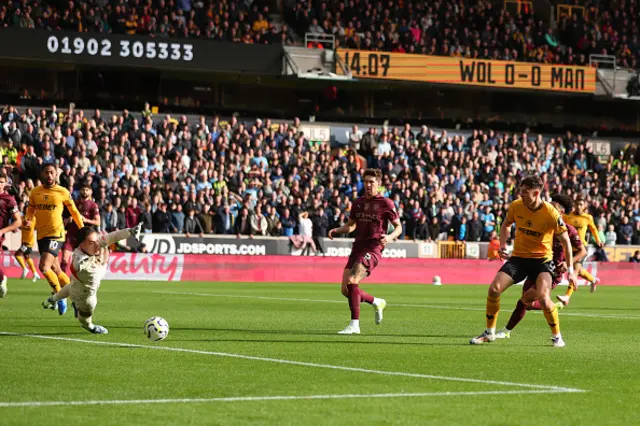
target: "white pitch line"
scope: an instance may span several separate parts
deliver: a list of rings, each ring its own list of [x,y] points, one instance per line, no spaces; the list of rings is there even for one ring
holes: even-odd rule
[[[319,303],[335,303],[344,304],[344,301],[321,299],[291,298],[280,297],[256,296],[204,293],[182,292],[160,291],[152,291],[152,293],[159,294],[184,295],[208,297],[233,298],[254,299],[263,300],[308,302]],[[418,304],[388,303],[389,307],[400,307],[423,308],[431,309],[454,310],[483,312],[486,310],[482,308],[463,307],[442,305]],[[562,312],[560,316],[570,316],[594,318],[621,319],[640,319],[640,316],[624,314],[608,314],[586,313]],[[503,309],[499,312],[512,312]],[[540,313],[536,311],[529,312]]]
[[[164,346],[156,346],[82,339],[10,332],[0,332],[1,335],[40,339],[83,343],[107,346],[125,347],[188,353],[209,355],[256,361],[270,362],[275,363],[345,371],[374,374],[392,376],[397,376],[457,382],[461,382],[487,384],[549,390],[560,392],[585,392],[584,390],[557,386],[529,384],[500,381],[432,375],[416,373],[398,372],[332,365],[263,357],[229,353],[180,348]]]
[[[564,393],[564,391],[552,390],[512,390],[510,391],[481,391],[459,392],[441,392],[407,393],[365,394],[327,395],[287,396],[258,396],[203,398],[177,398],[155,399],[113,400],[60,401],[35,401],[13,402],[0,402],[0,408],[27,407],[76,406],[113,405],[130,405],[143,404],[188,403],[233,402],[272,401],[301,400],[353,399],[384,398],[427,397],[452,396],[475,396],[498,395],[543,394]]]

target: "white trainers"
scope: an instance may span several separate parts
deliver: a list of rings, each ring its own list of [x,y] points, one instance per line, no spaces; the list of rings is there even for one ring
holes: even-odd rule
[[[479,345],[477,344],[489,343],[495,341],[496,337],[495,333],[491,333],[487,330],[485,330],[480,336],[473,338],[470,340],[470,344]]]
[[[22,270],[21,279],[25,279],[28,275],[29,273],[29,269],[26,268]]]
[[[495,334],[495,338],[498,339],[509,339],[510,337],[510,330],[509,330],[505,328],[503,329],[502,329]]]
[[[566,345],[561,335],[560,335],[556,337],[552,337],[553,348],[554,347],[559,347],[557,348],[565,347]]]
[[[37,282],[41,277],[40,276],[37,272],[36,272],[33,277],[32,280],[33,283]]]
[[[378,304],[374,306],[375,322],[378,325],[382,322],[383,318],[383,312],[386,307],[386,303],[387,304],[385,299],[380,299]]]
[[[0,283],[0,298],[4,298],[8,290],[7,287],[7,277],[6,274]]]
[[[590,283],[590,292],[593,293],[595,292],[597,287],[600,283],[600,279],[599,278],[595,278],[594,282]]]
[[[344,335],[359,334],[360,334],[360,330],[359,327],[354,327],[356,326],[349,325],[344,329],[338,332],[338,334]]]
[[[570,301],[570,297],[562,295],[557,295],[556,298],[565,306],[567,306],[568,305]]]

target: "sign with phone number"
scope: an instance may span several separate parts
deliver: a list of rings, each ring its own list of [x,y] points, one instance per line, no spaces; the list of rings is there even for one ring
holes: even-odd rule
[[[596,72],[595,68],[566,65],[556,65],[521,62],[474,59],[382,52],[375,52],[344,49],[337,49],[337,57],[356,78],[403,80],[408,81],[491,87],[553,91],[593,94],[596,89]],[[343,74],[339,66],[338,73]]]
[[[62,63],[86,66],[131,68],[204,72],[247,73],[265,75],[280,75],[282,71],[283,48],[277,45],[252,45],[197,39],[186,39],[94,33],[81,33],[66,31],[50,31],[34,29],[8,28],[0,28],[0,58],[41,63],[58,64]]]

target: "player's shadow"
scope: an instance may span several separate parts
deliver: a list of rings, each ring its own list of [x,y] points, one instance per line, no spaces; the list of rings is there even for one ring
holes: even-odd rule
[[[201,328],[179,327],[175,327],[170,330],[179,331],[204,331],[225,332],[259,334],[297,335],[302,335],[307,336],[311,335],[326,336],[335,336],[337,335],[336,331],[332,330],[278,330],[223,328]],[[459,335],[443,334],[439,335],[431,334],[401,334],[379,333],[372,332],[372,333],[367,334],[367,337],[389,337],[412,338],[467,338],[469,335]]]
[[[90,334],[85,331],[74,331],[72,332],[53,332],[37,333],[38,336],[69,336],[84,335],[88,336]],[[0,337],[28,337],[33,333],[25,332],[16,332],[15,331],[16,335],[0,335]]]

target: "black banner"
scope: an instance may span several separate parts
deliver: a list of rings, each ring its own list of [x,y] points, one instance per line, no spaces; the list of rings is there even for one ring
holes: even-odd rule
[[[283,48],[279,45],[254,45],[193,39],[155,38],[143,36],[131,36],[96,33],[82,33],[11,28],[0,28],[0,58],[26,60],[40,62],[67,63],[78,65],[147,68],[201,72],[222,72],[245,73],[265,75],[279,75],[282,71]]]
[[[204,254],[227,255],[244,255],[253,256],[276,255],[285,254],[284,249],[288,242],[277,239],[253,239],[245,238],[241,239],[218,237],[187,237],[183,235],[159,234],[144,234],[142,241],[149,253],[166,254]]]

